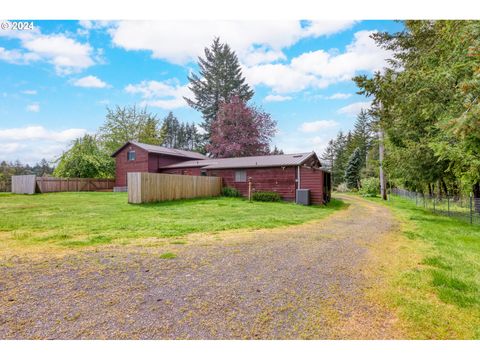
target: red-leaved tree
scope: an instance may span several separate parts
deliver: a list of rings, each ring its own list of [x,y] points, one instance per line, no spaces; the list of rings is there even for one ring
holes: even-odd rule
[[[270,115],[255,107],[250,107],[238,97],[232,97],[229,103],[224,103],[220,104],[216,119],[212,122],[210,143],[205,147],[211,156],[220,158],[261,155],[265,155],[270,153],[269,144],[276,131],[276,122],[272,120]]]

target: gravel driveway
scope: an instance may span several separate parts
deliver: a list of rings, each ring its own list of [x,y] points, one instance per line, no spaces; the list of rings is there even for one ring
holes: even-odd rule
[[[325,219],[303,225],[268,230],[228,232],[211,235],[193,235],[185,238],[186,244],[168,244],[161,246],[115,246],[73,252],[64,256],[24,257],[10,259],[8,266],[0,266],[0,339],[58,339],[290,339],[391,338],[396,336],[392,330],[394,315],[365,299],[364,292],[371,285],[362,272],[368,264],[368,247],[394,229],[395,221],[387,208],[355,197],[341,196],[351,206]],[[162,259],[159,255],[168,251],[178,254],[175,259]]]

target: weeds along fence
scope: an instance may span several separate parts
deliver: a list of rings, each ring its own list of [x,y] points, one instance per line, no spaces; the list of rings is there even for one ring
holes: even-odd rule
[[[0,181],[0,192],[11,192],[11,179],[7,179],[9,180],[4,180]]]
[[[220,196],[222,185],[222,180],[220,177],[200,176],[179,175],[155,173],[128,173],[127,177],[128,185],[128,202],[135,204],[180,199],[186,199],[190,198]]]
[[[409,200],[413,202],[417,205],[435,213],[450,217],[454,217],[474,225],[480,225],[480,198],[476,198],[472,196],[468,197],[452,196],[432,196],[402,189],[392,189],[390,193]]]

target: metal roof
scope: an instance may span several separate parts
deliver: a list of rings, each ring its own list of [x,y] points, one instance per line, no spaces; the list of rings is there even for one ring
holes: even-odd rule
[[[271,167],[286,166],[296,166],[301,165],[312,156],[316,156],[315,152],[311,152],[309,153],[302,153],[277,155],[255,156],[243,157],[197,160],[192,160],[174,164],[162,167],[162,169],[182,168],[191,167],[200,167],[204,169],[216,169],[239,168]]]
[[[114,156],[128,144],[132,144],[137,146],[145,150],[150,153],[166,154],[167,155],[183,157],[193,159],[207,159],[208,157],[202,154],[196,152],[176,149],[164,147],[163,146],[146,144],[134,141],[129,141],[118,149],[112,156]]]

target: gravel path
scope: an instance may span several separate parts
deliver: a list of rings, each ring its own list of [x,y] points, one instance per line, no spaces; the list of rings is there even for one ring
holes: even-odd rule
[[[226,232],[208,236],[193,235],[186,238],[187,245],[101,247],[95,250],[79,251],[60,257],[47,256],[34,259],[24,257],[11,259],[8,266],[0,266],[0,339],[14,338],[83,339],[88,338],[141,339],[286,339],[395,338],[392,326],[395,321],[394,315],[365,299],[364,292],[371,284],[362,273],[368,265],[368,247],[393,230],[395,223],[388,209],[355,197],[341,196],[351,206],[325,219],[298,226],[268,230]],[[159,255],[167,251],[177,254],[176,259],[162,259]]]

